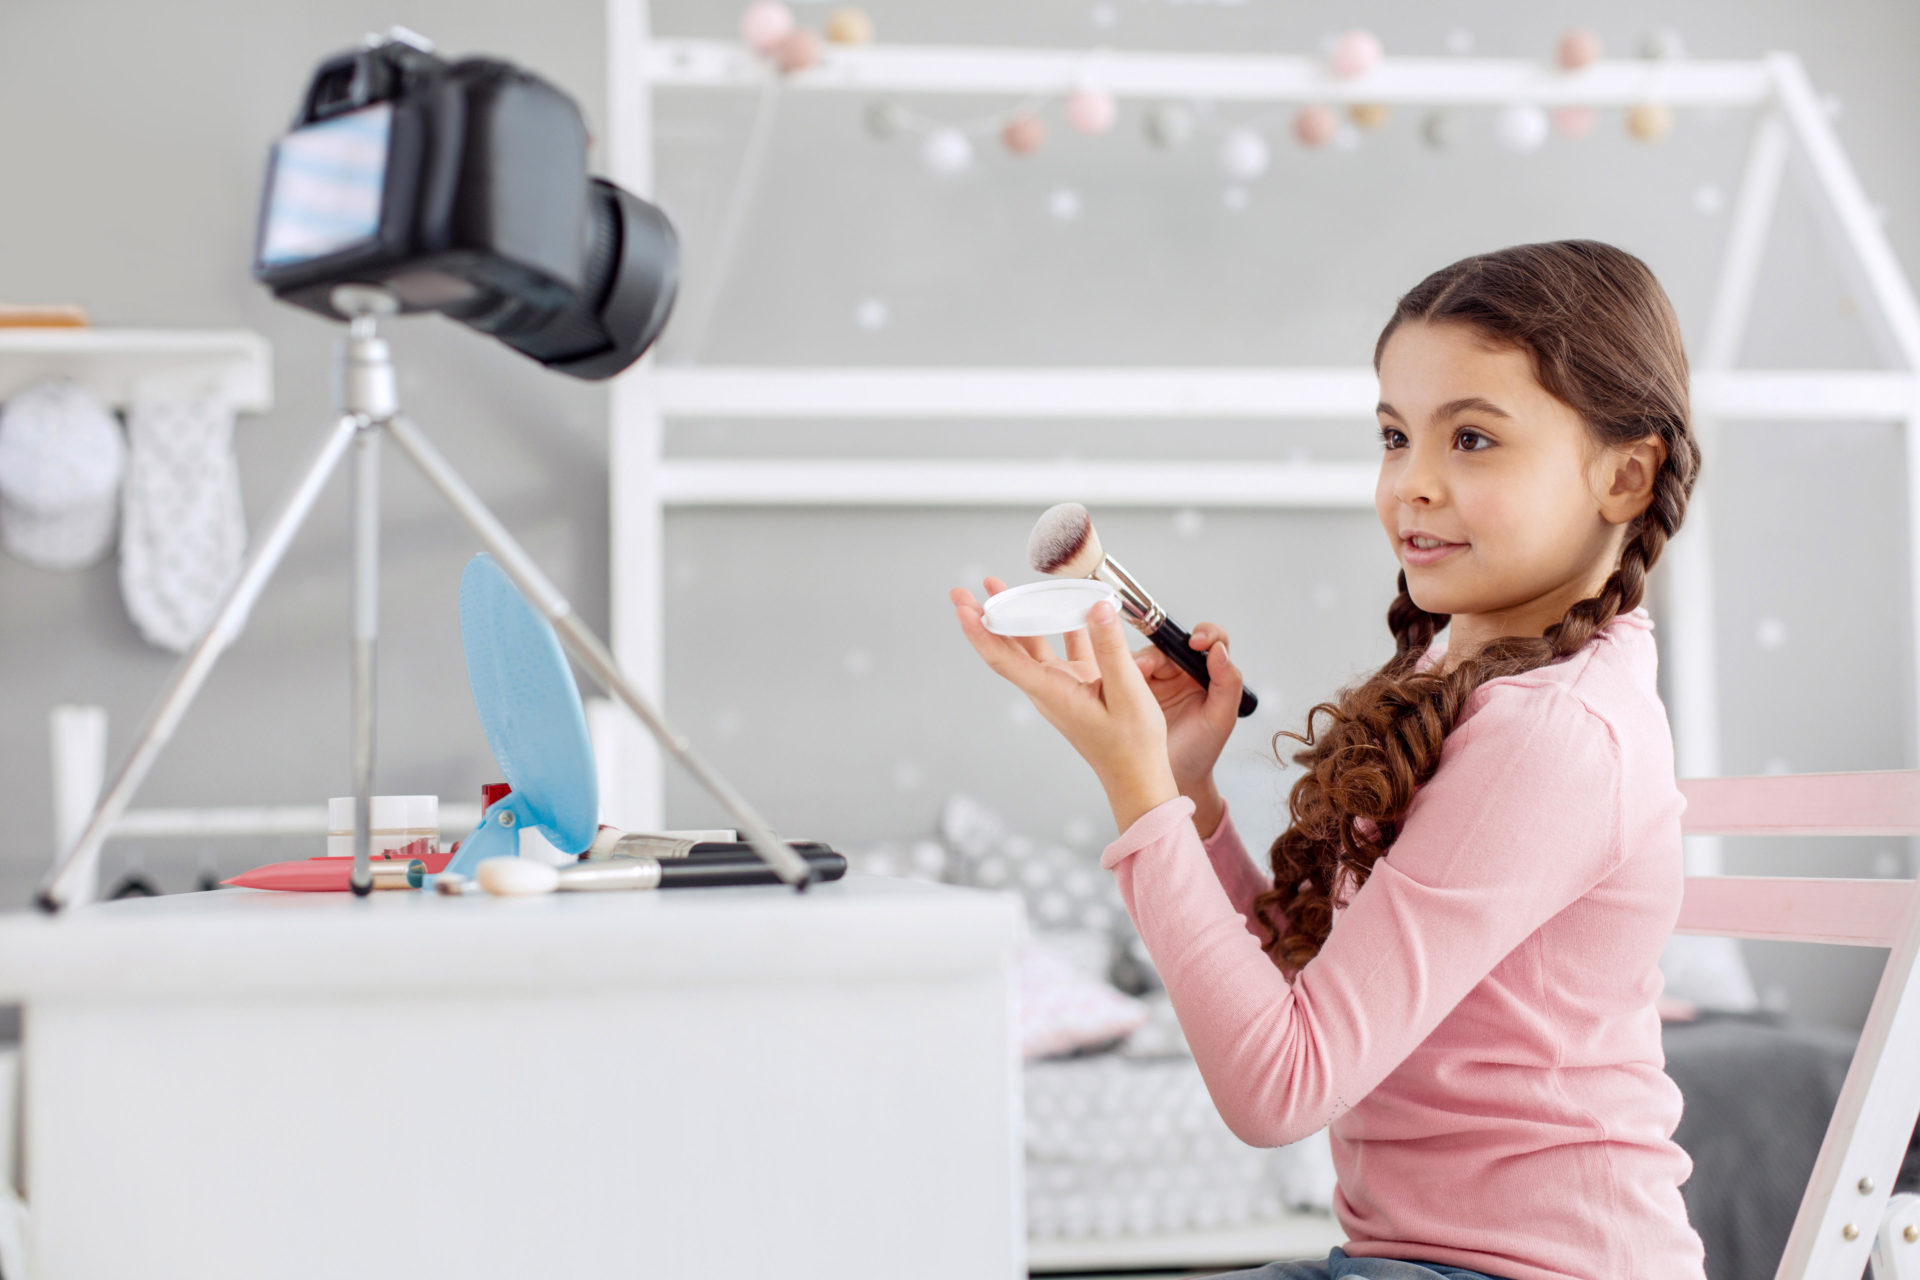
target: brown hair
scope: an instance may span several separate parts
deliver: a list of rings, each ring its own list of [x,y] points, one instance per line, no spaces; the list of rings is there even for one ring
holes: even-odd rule
[[[1266,953],[1290,976],[1317,954],[1331,930],[1334,889],[1344,876],[1356,892],[1391,846],[1415,792],[1438,768],[1443,743],[1473,690],[1486,680],[1529,671],[1574,653],[1615,616],[1638,606],[1647,574],[1680,524],[1702,460],[1689,426],[1688,370],[1678,323],[1664,291],[1641,259],[1602,242],[1574,240],[1523,245],[1469,257],[1433,273],[1402,298],[1375,344],[1375,371],[1391,335],[1406,321],[1465,324],[1490,343],[1526,352],[1541,386],[1580,414],[1596,449],[1657,437],[1667,446],[1647,509],[1627,526],[1618,565],[1596,596],[1579,601],[1540,637],[1509,636],[1490,641],[1447,674],[1413,669],[1449,615],[1428,613],[1411,600],[1404,569],[1386,619],[1396,643],[1396,654],[1371,676],[1308,711],[1306,735],[1277,733],[1305,744],[1292,758],[1306,769],[1288,796],[1290,824],[1270,848],[1274,885],[1254,902]],[[1316,739],[1313,719],[1323,712],[1330,721]],[[1287,933],[1274,926],[1271,909],[1285,913]]]

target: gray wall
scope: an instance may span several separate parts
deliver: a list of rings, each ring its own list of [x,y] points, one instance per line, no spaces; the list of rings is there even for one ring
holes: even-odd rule
[[[711,363],[1360,363],[1396,294],[1458,255],[1517,241],[1591,234],[1646,257],[1698,343],[1748,129],[1740,113],[1684,111],[1666,144],[1634,145],[1608,112],[1596,137],[1519,158],[1498,151],[1473,115],[1446,156],[1424,150],[1405,111],[1354,153],[1301,153],[1276,139],[1274,166],[1231,211],[1208,143],[1171,156],[1146,147],[1130,104],[1110,138],[1081,140],[1051,110],[1049,145],[1019,161],[983,144],[976,172],[948,183],[923,174],[911,145],[867,138],[858,97],[781,100],[770,160],[723,287],[715,240],[753,107],[748,95],[662,93],[659,198],[686,238],[687,289],[660,358]],[[12,301],[83,301],[100,323],[256,327],[275,341],[280,402],[238,435],[249,511],[257,521],[327,417],[331,327],[271,303],[244,271],[261,161],[314,60],[367,29],[403,21],[455,52],[490,51],[527,63],[577,95],[597,125],[606,88],[599,4],[143,5],[12,0],[0,13],[0,103],[9,176],[0,288]],[[1099,847],[1112,828],[1091,775],[1016,693],[980,667],[953,624],[945,589],[992,571],[1019,581],[1030,511],[697,513],[670,519],[666,571],[668,711],[782,830],[853,844],[929,832],[948,793],[968,790],[1037,836]],[[1870,769],[1912,764],[1901,440],[1891,428],[1735,427],[1705,472],[1715,495],[1727,771]],[[1251,844],[1278,831],[1287,782],[1269,739],[1385,655],[1394,560],[1371,514],[1096,512],[1104,540],[1185,622],[1223,622],[1264,703],[1231,743],[1221,770]],[[346,788],[344,486],[330,494],[143,793],[142,803],[308,803]],[[598,628],[605,625],[605,399],[440,321],[417,320],[398,334],[408,404]],[[905,41],[1311,51],[1325,31],[1362,19],[1395,51],[1441,54],[1450,28],[1464,24],[1482,55],[1545,56],[1563,26],[1597,19],[1612,52],[1629,52],[1666,6],[1547,4],[1443,17],[1425,5],[1110,3],[1111,30],[1096,29],[1093,2],[872,3],[882,38]],[[16,824],[0,873],[0,902],[21,903],[50,853],[44,713],[58,700],[106,703],[116,755],[171,665],[127,624],[111,563],[80,574],[46,574],[0,556],[0,786]],[[380,789],[467,798],[491,771],[454,650],[453,584],[473,544],[396,460],[389,467]],[[1910,6],[1846,2],[1698,6],[1679,28],[1696,56],[1733,58],[1792,48],[1842,109],[1837,127],[1906,264],[1920,263],[1920,193],[1904,127],[1920,110],[1910,64],[1920,17]],[[878,424],[813,431],[739,421],[673,428],[673,454],[1373,457],[1372,424]],[[1848,368],[1870,359],[1856,310],[1795,192],[1780,213],[1744,359],[1755,366]],[[1880,953],[1748,946],[1761,986],[1805,1016],[1858,1026]],[[1885,874],[1907,865],[1896,841],[1732,847],[1730,870]],[[162,882],[185,885],[204,856],[230,871],[289,851],[255,845],[130,851]],[[730,36],[739,5],[675,0],[654,6],[661,33]],[[671,824],[722,823],[719,809],[676,773],[667,784]],[[922,99],[919,110],[952,121],[979,115],[978,102]],[[1064,184],[1081,197],[1079,219],[1051,218],[1048,193]],[[884,329],[855,323],[866,298],[887,304]],[[710,314],[698,351],[690,319]]]

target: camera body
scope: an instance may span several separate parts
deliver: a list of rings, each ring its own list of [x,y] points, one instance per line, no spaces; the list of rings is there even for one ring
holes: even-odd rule
[[[349,319],[333,304],[333,289],[340,284],[375,285],[391,293],[403,312],[436,311],[486,332],[558,371],[589,378],[611,377],[639,357],[664,325],[677,289],[678,238],[660,210],[586,171],[587,131],[576,103],[550,83],[505,61],[476,57],[448,63],[424,45],[397,36],[329,59],[316,68],[290,131],[275,144],[262,200],[253,272],[277,297],[336,320]]]

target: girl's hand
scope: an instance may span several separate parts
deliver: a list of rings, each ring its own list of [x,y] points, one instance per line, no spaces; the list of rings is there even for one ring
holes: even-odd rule
[[[1227,653],[1227,634],[1215,624],[1202,623],[1191,632],[1192,649],[1207,653],[1210,684],[1204,689],[1182,668],[1152,644],[1136,654],[1136,661],[1166,719],[1170,762],[1180,792],[1194,797],[1204,810],[1203,796],[1211,793],[1213,770],[1225,743],[1237,724],[1243,678]]]
[[[1124,832],[1142,814],[1179,794],[1167,755],[1167,723],[1128,644],[1117,612],[1103,602],[1089,615],[1089,627],[1066,637],[1068,659],[1056,658],[1044,637],[1005,637],[984,628],[982,607],[964,587],[949,592],[964,634],[989,667],[1015,685],[1091,766],[1107,794],[1119,830]],[[1005,586],[991,577],[985,581],[990,596]]]

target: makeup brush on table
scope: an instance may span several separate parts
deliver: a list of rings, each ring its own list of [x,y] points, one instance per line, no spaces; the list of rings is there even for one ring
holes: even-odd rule
[[[1065,578],[1089,578],[1109,585],[1118,590],[1122,613],[1130,623],[1205,688],[1211,687],[1206,655],[1191,648],[1189,633],[1174,622],[1118,562],[1105,554],[1086,507],[1077,503],[1061,503],[1045,511],[1033,528],[1028,551],[1031,568],[1040,573]],[[1254,713],[1258,699],[1251,691],[1243,688],[1237,714],[1242,718]]]

